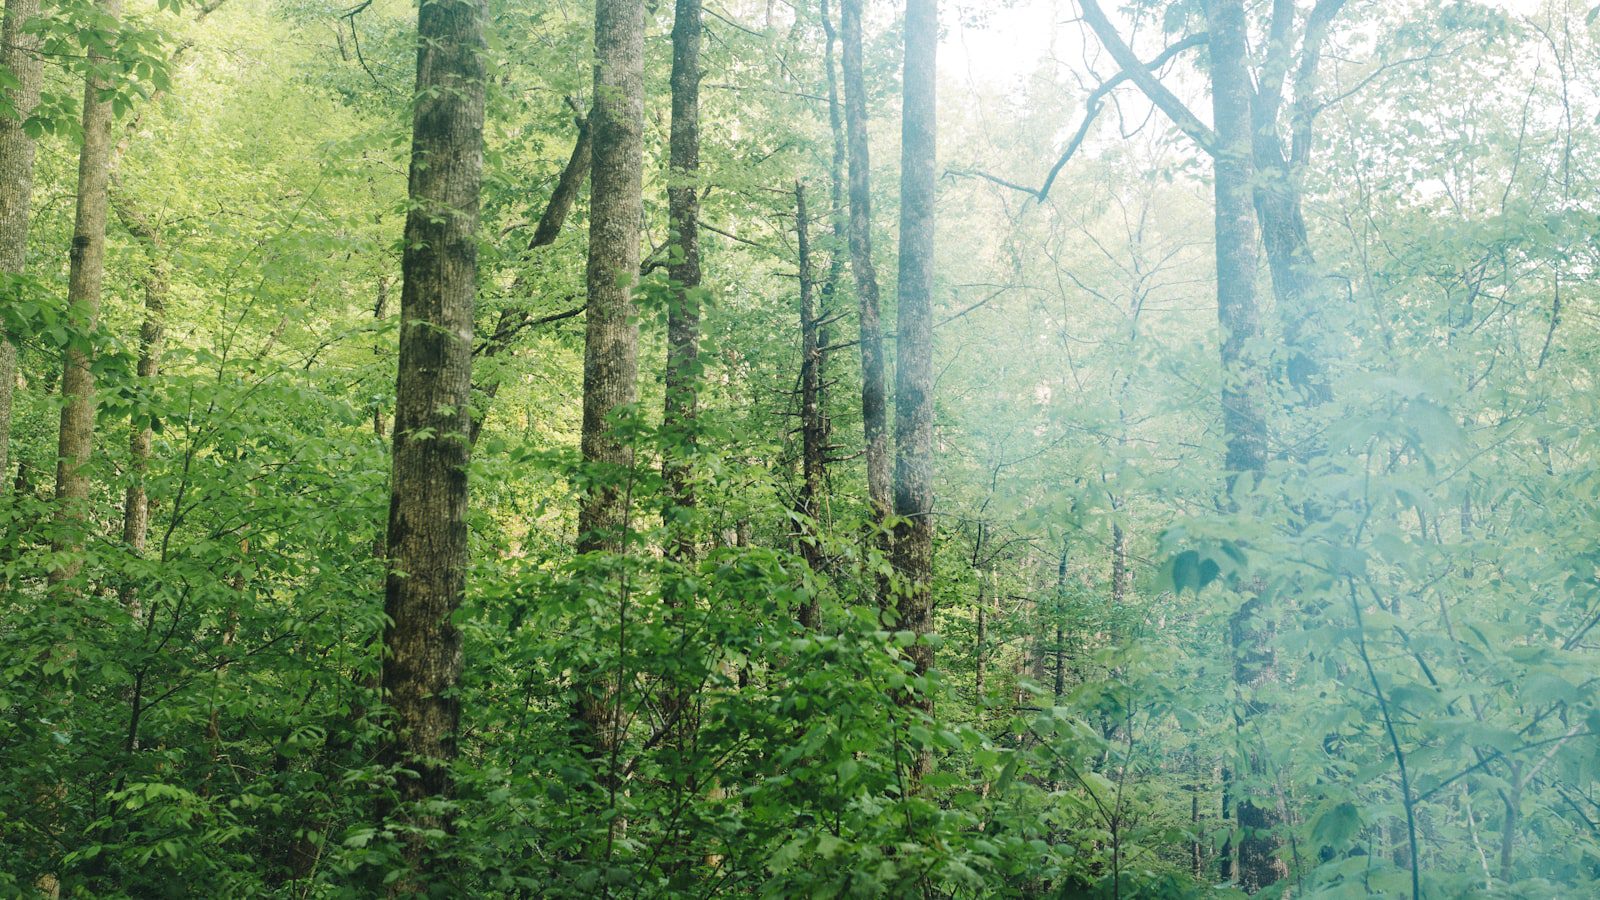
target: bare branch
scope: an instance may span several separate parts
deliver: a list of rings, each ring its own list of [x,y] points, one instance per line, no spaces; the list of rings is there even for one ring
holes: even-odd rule
[[[1122,69],[1140,88],[1147,98],[1208,155],[1215,156],[1220,153],[1220,145],[1215,133],[1188,109],[1137,57],[1116,31],[1096,0],[1079,0],[1084,19],[1095,32],[1107,51]]]

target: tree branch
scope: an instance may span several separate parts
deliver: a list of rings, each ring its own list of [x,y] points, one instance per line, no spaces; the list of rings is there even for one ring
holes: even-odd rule
[[[1122,69],[1140,88],[1147,98],[1206,153],[1214,157],[1220,153],[1220,145],[1215,133],[1191,112],[1176,95],[1166,88],[1138,58],[1118,34],[1096,0],[1078,0],[1084,19],[1096,34],[1107,51]]]
[[[1039,189],[1030,188],[981,171],[952,171],[948,174],[981,178],[1004,187],[1026,193],[1036,198],[1041,203],[1045,201],[1060,173],[1080,149],[1103,107],[1104,97],[1131,77],[1125,68],[1097,86],[1086,98],[1084,117],[1079,127],[1047,174]],[[1208,33],[1202,32],[1187,37],[1169,46],[1144,66],[1148,70],[1158,70],[1183,51],[1206,44],[1209,38]]]

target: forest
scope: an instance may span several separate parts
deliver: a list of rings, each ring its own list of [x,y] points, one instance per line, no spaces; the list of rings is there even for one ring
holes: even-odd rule
[[[1600,898],[1600,6],[1570,0],[2,0],[0,119],[0,897],[735,897],[1094,898]]]

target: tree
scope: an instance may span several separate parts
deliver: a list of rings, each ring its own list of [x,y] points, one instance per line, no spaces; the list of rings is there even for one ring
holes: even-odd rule
[[[797,182],[794,188],[796,242],[798,266],[798,306],[801,341],[800,361],[801,485],[795,503],[795,510],[800,521],[799,548],[801,556],[814,573],[823,570],[824,559],[818,543],[821,536],[814,524],[819,516],[824,487],[827,446],[827,425],[822,403],[822,354],[814,292],[814,278],[809,228],[810,220],[804,182]],[[800,621],[808,630],[820,626],[820,606],[814,597],[800,609]]]
[[[898,626],[919,638],[908,650],[918,675],[927,676],[933,665],[933,647],[923,639],[932,629],[933,534],[934,530],[933,444],[932,299],[934,281],[937,180],[935,164],[937,147],[936,58],[938,39],[937,0],[907,0],[903,100],[900,231],[897,324],[894,507],[896,522],[892,545],[895,568],[903,581],[898,598]],[[932,712],[931,694],[922,687],[915,703],[926,712]],[[917,772],[925,773],[931,760],[925,751],[918,761]]]
[[[598,467],[599,484],[585,494],[579,514],[578,552],[621,549],[624,500],[616,474],[629,465],[632,455],[612,429],[611,415],[637,400],[638,331],[631,294],[639,262],[639,225],[642,214],[643,106],[643,4],[624,0],[599,0],[596,7],[594,88],[595,102],[590,118],[592,153],[590,237],[586,275],[588,296],[584,361],[582,452],[584,463]]]
[[[584,494],[578,515],[578,553],[625,550],[628,495],[622,486],[634,454],[613,428],[612,416],[637,400],[638,327],[633,315],[632,290],[639,263],[639,228],[642,215],[644,4],[625,0],[600,0],[596,3],[593,132],[589,247],[586,274],[588,298],[585,334],[581,452],[593,483]],[[589,747],[596,759],[607,757],[620,739],[620,726],[614,702],[615,689],[597,672],[580,673],[578,715],[588,733]]]
[[[699,229],[700,102],[702,10],[700,0],[677,0],[672,34],[673,58],[671,78],[672,110],[669,143],[669,229],[672,241],[668,270],[672,293],[669,307],[663,429],[677,447],[663,458],[663,467],[669,493],[668,519],[680,518],[695,507],[693,456],[696,444],[694,425],[697,407],[700,360],[700,296],[701,271]],[[674,523],[681,530],[671,549],[681,558],[693,557],[694,537],[684,521]]]
[[[1207,128],[1133,55],[1094,0],[1080,0],[1085,18],[1113,58],[1157,106],[1213,159],[1214,168],[1214,229],[1217,281],[1217,316],[1222,329],[1222,418],[1225,443],[1224,472],[1229,497],[1251,489],[1265,472],[1267,455],[1264,399],[1265,371],[1256,349],[1262,330],[1255,291],[1257,228],[1252,187],[1254,166],[1247,26],[1242,0],[1215,0],[1205,6],[1209,38],[1213,127]],[[1282,823],[1275,803],[1247,795],[1236,802],[1240,833],[1238,878],[1251,891],[1273,884],[1287,873],[1275,853],[1281,842],[1275,831]],[[1245,721],[1259,712],[1253,692],[1272,674],[1273,661],[1264,599],[1259,590],[1255,589],[1229,622],[1235,681],[1251,697],[1245,701]],[[1254,775],[1262,774],[1262,761],[1253,753],[1249,765]]]
[[[139,334],[139,353],[135,374],[148,389],[158,372],[164,340],[165,309],[170,286],[170,266],[164,241],[155,224],[125,201],[114,199],[113,204],[126,230],[142,244],[148,260],[148,267],[140,278],[144,299],[144,315]],[[148,416],[137,415],[129,437],[129,458],[130,480],[124,495],[122,540],[133,553],[143,554],[148,539],[150,516],[148,492],[144,480],[148,470],[153,438],[153,429]],[[124,600],[137,621],[136,597],[131,587],[123,588]]]
[[[0,117],[0,276],[18,277],[23,274],[26,260],[32,197],[35,144],[23,125],[38,103],[41,86],[41,59],[37,52],[38,37],[24,27],[39,13],[39,0],[6,0],[0,47],[0,67],[9,72],[14,82],[4,101],[10,113]],[[14,390],[17,382],[17,349],[7,329],[0,329],[0,492],[9,485],[9,449]],[[13,293],[21,289],[19,285],[6,288]]]
[[[67,302],[68,316],[80,330],[78,339],[70,343],[64,353],[61,390],[63,400],[58,436],[56,483],[57,516],[64,529],[55,542],[67,557],[51,574],[55,582],[69,582],[81,569],[82,529],[89,523],[90,461],[93,450],[96,401],[89,339],[98,322],[105,269],[105,253],[113,112],[109,59],[100,53],[90,52],[82,105],[82,144],[79,156],[76,210],[71,249]],[[101,9],[106,18],[114,22],[120,15],[120,0],[102,0]]]
[[[891,509],[891,456],[889,440],[885,368],[878,285],[872,246],[872,211],[869,144],[867,129],[867,98],[862,59],[862,0],[842,0],[840,22],[841,64],[844,95],[849,191],[849,248],[858,305],[862,381],[861,396],[869,500],[875,520],[881,521]]]
[[[1309,13],[1303,29],[1298,55],[1293,51],[1297,4],[1289,0],[1275,0],[1272,7],[1267,51],[1251,93],[1252,153],[1257,175],[1254,198],[1273,287],[1286,357],[1284,374],[1288,384],[1306,403],[1325,403],[1329,394],[1325,339],[1320,334],[1325,302],[1304,216],[1303,186],[1313,149],[1319,71],[1324,41],[1346,0],[1318,0]],[[1282,123],[1285,86],[1290,68],[1295,69],[1286,140]]]
[[[422,3],[417,20],[417,68],[407,212],[402,263],[401,321],[387,540],[386,625],[381,683],[394,720],[386,758],[399,769],[398,798],[412,805],[452,794],[451,764],[457,755],[460,701],[455,692],[462,670],[462,637],[453,617],[464,595],[468,560],[467,513],[473,322],[485,102],[485,7],[479,0],[434,0]],[[445,825],[436,811],[408,808],[410,820],[427,828]],[[412,860],[427,867],[420,845],[412,844]]]

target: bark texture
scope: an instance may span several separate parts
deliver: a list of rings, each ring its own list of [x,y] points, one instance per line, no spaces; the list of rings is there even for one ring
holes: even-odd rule
[[[938,39],[937,0],[908,0],[905,21],[901,179],[900,243],[898,264],[894,505],[896,520],[892,545],[892,560],[902,581],[897,599],[898,627],[915,633],[919,638],[908,650],[918,676],[926,675],[934,664],[933,646],[920,639],[932,630],[933,506],[933,379],[932,374],[933,294],[937,184],[936,165],[936,54]],[[909,701],[926,712],[932,712],[932,695],[920,689]],[[925,750],[918,759],[917,774],[926,773],[932,757]]]
[[[95,73],[86,79],[82,110],[83,143],[80,151],[74,232],[71,245],[67,311],[76,328],[88,333],[97,324],[103,287],[113,111],[106,81]],[[87,469],[94,443],[95,387],[90,355],[78,344],[65,351],[61,387],[63,402],[59,425],[56,480],[57,516],[64,529],[56,540],[56,549],[66,552],[65,562],[50,573],[52,582],[63,582],[75,577],[81,568],[82,535],[72,533],[86,524],[90,481]],[[121,0],[103,0],[102,11],[113,20],[120,16]],[[91,57],[91,66],[106,65],[104,57]]]
[[[1248,71],[1247,27],[1243,0],[1215,0],[1207,5],[1214,124],[1217,140],[1214,187],[1218,314],[1222,328],[1223,414],[1229,489],[1249,489],[1264,473],[1266,462],[1266,429],[1263,411],[1264,367],[1254,348],[1260,341],[1261,325],[1255,290],[1257,227],[1252,191],[1253,161],[1250,75]],[[1275,801],[1250,795],[1241,796],[1235,809],[1240,830],[1238,880],[1248,893],[1270,886],[1288,874],[1284,865],[1276,856],[1282,822]],[[1256,694],[1260,683],[1270,678],[1273,661],[1263,595],[1252,587],[1245,588],[1251,595],[1230,620],[1235,682],[1244,699],[1244,715],[1251,718],[1259,712]],[[1253,777],[1264,775],[1263,762],[1256,753],[1247,761]]]
[[[37,53],[38,37],[24,32],[23,26],[39,13],[39,0],[6,0],[4,11],[3,34],[0,38],[0,66],[10,72],[17,84],[4,98],[14,111],[14,117],[0,117],[0,276],[20,276],[25,268],[30,219],[35,145],[22,126],[38,103],[41,83],[41,58]],[[0,331],[0,492],[9,484],[9,443],[14,394],[17,378],[17,350],[9,335]]]
[[[858,304],[862,374],[861,401],[869,498],[875,518],[883,519],[891,509],[891,464],[888,427],[885,368],[878,281],[873,258],[871,226],[872,215],[866,91],[863,73],[862,44],[862,0],[842,0],[840,25],[842,78],[844,87],[849,193],[849,248]]]
[[[389,557],[385,610],[391,621],[385,632],[381,683],[394,719],[387,760],[415,773],[398,780],[400,800],[415,801],[452,794],[449,765],[456,755],[460,704],[453,694],[462,670],[462,636],[451,619],[464,593],[468,559],[467,526],[470,401],[479,200],[483,159],[485,6],[482,0],[441,0],[423,3],[419,11],[416,97],[402,276],[399,360],[393,429],[392,494],[386,545]],[[442,825],[422,813],[412,818],[417,824]]]
[[[617,408],[637,401],[638,331],[631,297],[639,262],[639,231],[642,214],[643,50],[644,5],[626,0],[599,0],[596,6],[594,104],[590,125],[593,131],[590,228],[587,268],[587,308],[581,446],[584,462],[616,475],[629,463],[630,454],[607,422]],[[621,547],[624,498],[619,485],[608,475],[582,499],[577,551],[615,550]]]
[[[581,453],[600,479],[583,497],[579,513],[577,548],[579,553],[623,550],[628,497],[621,483],[633,455],[610,427],[612,412],[637,400],[638,331],[631,297],[639,262],[639,231],[642,215],[643,52],[644,4],[627,0],[598,0],[596,7],[592,172]],[[596,760],[610,756],[619,741],[620,722],[615,706],[615,689],[600,672],[577,674],[578,714],[590,750]]]
[[[1262,328],[1255,290],[1257,229],[1251,182],[1253,176],[1250,77],[1246,67],[1246,28],[1242,0],[1217,1],[1208,5],[1213,110],[1218,146],[1214,156],[1215,246],[1218,288],[1218,316],[1222,332],[1221,358],[1223,371],[1222,407],[1226,445],[1225,468],[1231,478],[1262,473],[1266,460],[1266,434],[1262,408],[1263,368],[1256,354]]]
[[[692,459],[696,445],[694,422],[697,413],[700,366],[700,285],[702,281],[699,234],[699,96],[701,73],[702,7],[700,0],[677,0],[672,36],[671,113],[669,148],[668,211],[672,245],[668,270],[673,289],[668,314],[668,341],[665,372],[664,431],[675,443],[676,453],[667,453],[662,464],[668,494],[667,523],[678,520],[677,534],[669,549],[682,560],[694,557],[695,538],[686,520],[696,504]]]

